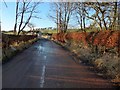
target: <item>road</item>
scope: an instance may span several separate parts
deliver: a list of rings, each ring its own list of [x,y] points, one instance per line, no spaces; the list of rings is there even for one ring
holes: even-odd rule
[[[2,66],[2,75],[3,75],[2,79],[2,84],[3,88],[101,88],[112,87],[112,84],[107,80],[105,80],[99,76],[97,76],[94,72],[90,71],[89,72],[88,66],[83,65],[82,63],[80,64],[76,63],[70,53],[71,52],[69,52],[65,50],[60,46],[51,41],[45,39],[41,39],[34,44],[32,46],[21,53],[15,56],[11,61],[7,63]]]

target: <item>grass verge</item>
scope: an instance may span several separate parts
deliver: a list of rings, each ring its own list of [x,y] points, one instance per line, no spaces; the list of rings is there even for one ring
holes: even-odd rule
[[[6,49],[2,49],[2,64],[4,64],[8,62],[16,55],[20,53],[31,46],[33,44],[35,44],[33,43],[37,41],[37,39],[33,39],[31,40],[27,41],[29,42],[22,42],[18,44],[10,45],[12,46]]]
[[[119,57],[114,53],[107,52],[102,54],[101,53],[97,53],[93,51],[90,47],[84,47],[81,42],[79,44],[77,41],[77,44],[74,40],[70,41],[65,42],[67,43],[62,43],[58,41],[53,41],[56,43],[60,45],[65,49],[70,51],[71,52],[72,52],[74,57],[77,57],[77,62],[81,62],[87,65],[91,65],[93,67],[89,69],[93,71],[97,73],[96,74],[103,77],[103,78],[111,80],[112,83],[113,81],[113,84],[116,88],[116,86],[120,86],[120,80],[119,65],[120,57]]]

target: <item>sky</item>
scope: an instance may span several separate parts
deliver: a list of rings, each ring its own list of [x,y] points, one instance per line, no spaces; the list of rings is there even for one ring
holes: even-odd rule
[[[1,9],[0,7],[1,11],[1,29],[6,31],[13,30],[15,21],[15,9],[16,3],[14,2],[6,2],[7,6],[6,8],[6,6],[2,1],[1,3]],[[38,16],[42,19],[32,18],[30,22],[32,22],[36,27],[37,28],[52,27],[56,27],[55,23],[47,16],[49,16],[49,12],[51,5],[50,7],[50,2],[44,2],[46,3],[41,3],[38,8],[38,10],[41,12],[36,15]]]
[[[1,26],[1,30],[10,31],[8,30],[13,30],[15,22],[15,10],[16,2],[14,2],[15,0],[4,0],[5,1],[6,1],[6,5],[4,4],[3,0],[2,0],[2,2],[0,2],[0,16]],[[56,27],[56,25],[53,20],[48,17],[50,12],[51,6],[51,2],[49,1],[56,1],[54,0],[42,0],[47,2],[43,2],[39,5],[38,9],[40,12],[40,13],[36,15],[38,16],[42,19],[34,19],[36,18],[31,19],[30,23],[31,21],[36,27],[37,28],[54,27],[52,28]],[[78,24],[77,26],[75,18],[72,18],[70,21],[71,26],[76,27],[78,27]],[[85,26],[90,26],[88,25],[92,22],[87,22],[86,20],[86,24],[88,24]],[[93,12],[90,12],[91,15]],[[111,0],[106,0],[109,1]],[[38,0],[34,0],[36,1]],[[12,2],[10,1],[14,1]],[[7,5],[7,7],[5,6]]]
[[[56,15],[52,13],[54,12],[51,12],[52,6],[51,7],[51,2],[43,2],[37,7],[39,8],[37,8],[40,13],[39,13],[36,15],[42,19],[33,18],[29,21],[36,26],[34,27],[37,28],[42,28],[51,27],[55,28],[56,26],[55,22],[49,17],[49,13],[50,14]],[[16,3],[14,2],[6,2],[6,4],[5,6],[4,2],[2,2],[0,3],[1,5],[1,9],[0,7],[1,11],[0,9],[1,13],[1,17],[0,15],[1,19],[1,30],[8,31],[13,30],[15,22],[15,11]],[[70,19],[69,27],[78,27],[80,26],[76,23],[77,21],[77,19],[76,21],[74,17]],[[24,28],[27,30],[30,28]],[[7,8],[6,6],[7,5]]]
[[[1,13],[0,17],[1,21],[1,30],[4,31],[2,30],[6,31],[13,30],[15,22],[15,11],[16,3],[14,2],[7,2],[6,1],[6,5],[4,3],[5,2],[2,2],[0,3],[1,5],[0,9]],[[42,28],[51,27],[55,28],[56,26],[56,25],[52,19],[50,19],[49,14],[51,13],[54,15],[56,15],[49,11],[52,9],[51,4],[51,2],[43,2],[38,6],[37,10],[41,13],[39,13],[36,15],[42,19],[32,18],[30,22],[35,25],[35,28]],[[76,18],[72,18],[71,17],[69,26],[72,27],[79,27],[78,23],[77,25],[77,20],[74,19]],[[87,26],[91,23],[90,22],[86,22]],[[24,28],[27,30],[30,28]],[[5,6],[8,5],[7,6],[7,7]]]

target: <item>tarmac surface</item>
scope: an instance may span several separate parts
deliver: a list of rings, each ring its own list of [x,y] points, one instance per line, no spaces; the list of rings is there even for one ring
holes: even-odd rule
[[[15,56],[11,61],[7,63],[2,66],[2,84],[3,88],[111,88],[112,86],[112,85],[109,81],[102,78],[103,77],[98,76],[93,72],[89,70],[88,71],[88,66],[86,66],[81,63],[79,64],[75,62],[69,51],[67,51],[52,41],[45,39],[41,39],[35,43],[29,48],[25,50],[21,53]]]

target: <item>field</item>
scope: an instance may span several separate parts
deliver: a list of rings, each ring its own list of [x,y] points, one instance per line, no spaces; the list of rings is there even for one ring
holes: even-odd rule
[[[39,30],[44,34],[53,34],[57,33],[57,30]],[[68,28],[67,33],[70,32],[82,32],[82,30],[78,29],[69,29]],[[91,29],[93,30],[89,29],[84,30],[87,32],[97,31],[95,30],[97,29]]]

